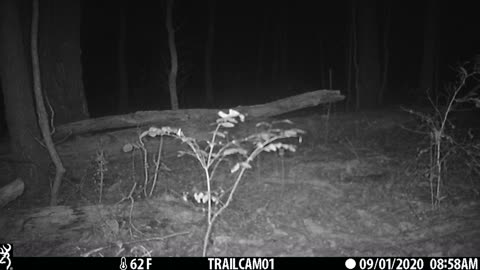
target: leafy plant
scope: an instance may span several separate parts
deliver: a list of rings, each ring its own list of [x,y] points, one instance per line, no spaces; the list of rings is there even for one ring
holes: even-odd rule
[[[179,151],[179,156],[191,156],[199,162],[203,171],[207,189],[206,200],[208,206],[207,215],[207,230],[204,237],[203,250],[203,256],[206,256],[207,252],[208,242],[214,222],[219,216],[229,205],[246,170],[252,168],[252,161],[262,152],[288,151],[295,152],[296,145],[280,141],[281,139],[296,138],[301,142],[301,135],[305,133],[303,130],[295,128],[284,129],[275,127],[279,123],[290,125],[294,123],[288,120],[276,121],[271,123],[263,122],[258,123],[257,127],[260,131],[241,139],[230,140],[228,130],[236,127],[236,125],[245,120],[245,115],[231,108],[228,113],[218,111],[218,118],[214,124],[216,128],[211,132],[212,136],[206,143],[199,142],[194,138],[185,135],[182,130],[178,128],[164,127],[160,128],[152,127],[140,134],[139,139],[143,147],[143,137],[158,137],[169,136],[180,140],[188,146],[187,150]],[[231,167],[230,171],[234,176],[235,181],[233,185],[229,190],[228,196],[225,202],[215,209],[212,204],[212,181],[219,164],[227,158],[234,155],[239,156],[240,160]],[[130,145],[128,149],[133,149]]]

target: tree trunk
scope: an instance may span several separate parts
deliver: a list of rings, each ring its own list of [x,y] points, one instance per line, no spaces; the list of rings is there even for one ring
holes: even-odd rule
[[[209,14],[208,29],[207,36],[205,56],[205,92],[206,96],[207,106],[213,107],[214,103],[213,85],[212,78],[212,62],[214,45],[215,21],[215,0],[209,0],[207,6],[208,4]]]
[[[419,86],[419,91],[423,93],[428,90],[434,90],[435,85],[434,80],[436,71],[435,68],[435,63],[437,51],[437,43],[438,33],[437,18],[439,11],[439,5],[436,0],[429,0],[427,2],[424,31],[424,35],[423,54],[421,76]]]
[[[280,61],[279,74],[283,79],[288,73],[289,51],[289,35],[288,31],[289,27],[288,19],[289,17],[288,10],[288,6],[284,7],[284,11],[282,15],[283,19],[281,25],[281,31],[279,39],[280,39],[280,52],[279,50],[280,57],[279,55]],[[284,5],[288,5],[287,1]]]
[[[48,0],[40,2],[40,29],[39,52],[42,74],[42,83],[44,87],[44,94],[47,98],[47,105],[51,106],[48,110],[50,117],[53,117],[54,124],[58,125],[85,119],[89,117],[88,109],[83,85],[81,56],[80,37],[81,5],[79,0],[68,1],[58,0]]]
[[[391,12],[392,7],[393,3],[390,1],[384,1],[385,5],[386,5],[385,9],[385,13],[383,27],[383,38],[382,42],[383,46],[383,58],[382,73],[381,86],[379,90],[378,97],[378,104],[383,106],[384,102],[385,93],[387,89],[388,77],[389,62],[390,54],[388,42],[390,34]]]
[[[354,96],[352,87],[353,83],[352,84],[353,74],[354,70],[353,69],[353,34],[353,28],[355,24],[353,22],[353,16],[351,16],[351,21],[349,27],[348,25],[347,34],[347,39],[348,41],[346,51],[346,72],[347,76],[346,89],[346,93],[347,99],[345,103],[345,111],[350,111],[348,110],[352,108],[352,100]]]
[[[359,77],[358,50],[358,14],[357,16],[358,11],[357,2],[356,0],[351,0],[351,14],[352,26],[351,31],[352,37],[352,56],[353,80],[353,86],[352,93],[354,93],[354,99],[355,97],[354,106],[355,110],[358,111],[360,108],[360,100]]]
[[[178,58],[175,40],[175,30],[173,26],[173,12],[174,0],[167,0],[166,26],[168,34],[168,40],[171,64],[169,75],[169,86],[171,106],[172,110],[178,110],[179,108],[177,92],[177,84],[176,79],[177,81],[178,67]]]
[[[279,1],[274,10],[273,18],[277,20],[277,24],[274,24],[273,37],[272,62],[271,79],[274,86],[278,86],[283,85],[285,81],[284,77],[287,71],[288,63],[288,16],[289,18],[288,9],[288,1]]]
[[[272,35],[273,35],[272,39],[272,43],[273,42],[271,51],[272,55],[271,70],[270,79],[273,87],[278,87],[277,79],[278,77],[280,62],[280,51],[281,41],[280,37],[281,31],[278,26],[275,26]]]
[[[126,36],[127,34],[126,23],[127,1],[119,1],[119,25],[118,54],[118,76],[119,92],[117,112],[124,113],[128,110],[129,104],[129,93],[128,78],[126,53]]]
[[[266,38],[269,32],[268,30],[270,19],[270,12],[271,12],[269,8],[263,10],[263,23],[259,33],[257,52],[257,56],[256,79],[256,89],[260,89],[263,85],[264,66],[265,50]]]
[[[56,205],[58,193],[65,170],[56,149],[52,139],[48,115],[43,96],[40,75],[40,68],[38,52],[39,4],[39,0],[33,0],[32,11],[31,42],[32,74],[33,72],[33,87],[35,98],[36,111],[38,118],[38,122],[41,132],[43,141],[55,166],[56,170],[56,174],[53,183],[51,193],[50,205]]]
[[[376,10],[373,1],[357,1],[358,11],[358,48],[359,90],[360,108],[367,109],[373,108],[377,105],[378,94],[380,87],[380,72],[379,49],[378,27],[376,19]]]
[[[1,0],[0,5],[0,48],[0,75],[4,97],[6,118],[9,131],[12,155],[16,159],[25,161],[26,162],[16,163],[16,175],[25,181],[26,189],[26,196],[33,197],[47,191],[49,186],[48,177],[48,168],[50,161],[46,151],[36,140],[40,138],[32,91],[32,81],[30,64],[29,59],[26,53],[26,43],[23,39],[23,32],[20,24],[20,20],[17,5],[19,2],[15,0]]]
[[[321,39],[319,42],[319,46],[320,62],[319,73],[320,81],[320,85],[322,88],[326,88],[326,81],[325,76],[326,64],[325,49],[324,42],[321,37]]]

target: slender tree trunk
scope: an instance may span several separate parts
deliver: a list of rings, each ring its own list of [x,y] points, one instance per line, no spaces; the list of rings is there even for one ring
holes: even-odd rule
[[[271,78],[272,82],[283,85],[285,78],[284,78],[287,70],[288,60],[288,16],[289,18],[288,9],[288,1],[280,1],[274,6],[276,7],[273,11],[273,21],[276,21],[273,26],[274,27],[273,34],[273,48],[272,50],[273,54],[271,74]]]
[[[378,26],[376,19],[376,12],[375,5],[372,5],[372,1],[358,1],[358,53],[359,75],[359,97],[361,98],[360,107],[366,109],[372,109],[377,105],[378,97],[378,93],[380,89],[380,71],[379,48]]]
[[[280,48],[279,52],[280,64],[279,71],[280,69],[280,74],[279,74],[282,78],[286,78],[287,73],[288,75],[289,46],[288,37],[289,39],[289,31],[288,33],[289,26],[288,17],[289,19],[288,8],[288,1],[283,4],[287,6],[284,7],[284,12],[282,12],[282,16],[283,18],[281,22],[280,37]]]
[[[84,89],[82,71],[80,39],[81,7],[81,0],[75,0],[65,1],[63,0],[42,0],[40,7],[40,20],[39,24],[41,36],[39,40],[39,54],[42,73],[42,80],[47,103],[47,110],[53,119],[55,125],[87,119],[89,115]]]
[[[288,51],[287,46],[287,39],[286,30],[283,26],[277,25],[274,32],[273,43],[273,50],[272,48],[273,56],[271,70],[271,79],[273,83],[278,82],[279,79],[283,77],[283,72],[285,68],[286,71],[286,64],[288,60],[287,55]]]
[[[352,55],[354,74],[354,85],[355,101],[355,109],[357,112],[360,108],[361,101],[360,90],[360,82],[358,52],[358,33],[357,24],[358,26],[357,17],[357,0],[351,0],[352,6],[351,5],[352,18]]]
[[[259,32],[258,44],[257,51],[257,57],[256,80],[256,88],[259,89],[263,84],[264,66],[265,48],[266,38],[269,31],[268,30],[269,23],[270,19],[270,9],[264,9],[263,18],[263,22],[262,27]]]
[[[272,43],[273,42],[271,51],[272,51],[271,73],[271,79],[270,77],[273,86],[276,87],[276,83],[277,81],[280,62],[280,42],[279,38],[280,30],[278,26],[275,26],[273,33]]]
[[[419,90],[423,93],[428,90],[434,90],[435,66],[436,55],[438,50],[437,46],[438,30],[437,18],[439,11],[439,5],[438,1],[434,0],[429,0],[427,2],[424,31],[424,35],[423,54],[421,76],[419,86]]]
[[[40,138],[35,110],[34,100],[32,92],[32,83],[31,70],[29,62],[18,10],[19,1],[13,0],[0,0],[0,41],[0,76],[4,98],[6,118],[10,137],[11,148],[14,158],[23,162],[15,163],[17,176],[23,179],[26,185],[26,196],[31,197],[35,197],[47,191],[49,186],[48,177],[48,167],[50,163],[47,152],[36,140]]]
[[[32,11],[31,41],[32,72],[33,74],[33,86],[35,98],[36,110],[38,117],[38,121],[39,125],[45,145],[54,164],[56,169],[56,173],[52,188],[51,195],[50,205],[55,206],[57,203],[58,193],[65,170],[61,160],[57,152],[51,136],[49,125],[49,120],[43,97],[40,74],[40,69],[38,51],[38,33],[39,11],[39,0],[33,0]]]
[[[166,26],[168,34],[168,40],[171,64],[168,82],[169,80],[170,101],[172,110],[178,110],[179,108],[177,92],[177,81],[176,83],[178,72],[178,57],[176,48],[175,37],[175,30],[173,26],[173,12],[174,0],[167,0]]]
[[[118,51],[118,76],[119,89],[118,106],[117,110],[119,113],[128,111],[129,103],[129,93],[127,65],[126,53],[127,27],[126,28],[127,20],[126,16],[127,8],[127,1],[119,1],[119,28]]]
[[[215,22],[215,0],[209,0],[208,2],[209,16],[208,27],[205,56],[205,90],[207,105],[210,107],[214,105],[214,100],[212,74],[212,63],[214,47]]]
[[[383,25],[383,60],[382,73],[381,86],[379,91],[378,100],[378,105],[383,105],[384,101],[384,98],[387,86],[388,79],[389,61],[390,55],[388,43],[390,31],[391,16],[392,2],[387,0],[383,2],[386,4],[385,10],[386,9],[384,20],[386,21]]]
[[[320,66],[319,70],[320,74],[320,80],[321,88],[326,88],[326,75],[325,77],[326,69],[326,65],[325,48],[323,38],[322,36],[319,44],[320,58]]]
[[[353,68],[352,70],[353,64],[353,28],[354,24],[353,22],[353,18],[351,18],[352,21],[350,22],[349,29],[347,29],[348,36],[347,39],[348,41],[346,51],[346,67],[347,81],[346,88],[347,86],[346,95],[347,99],[345,103],[345,111],[348,111],[351,107],[352,102],[354,95],[353,96],[352,82],[352,78],[353,78],[352,74]]]

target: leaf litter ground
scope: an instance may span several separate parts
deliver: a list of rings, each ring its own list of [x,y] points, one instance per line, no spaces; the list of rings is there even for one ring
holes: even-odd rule
[[[408,131],[404,127],[416,128],[417,123],[406,113],[387,111],[357,114],[353,113],[335,114],[328,117],[310,111],[285,116],[308,132],[296,153],[289,153],[282,157],[272,153],[262,153],[245,176],[231,204],[214,225],[208,255],[213,256],[480,256],[480,181],[468,173],[461,160],[449,171],[442,188],[446,197],[438,209],[432,210],[429,186],[424,174],[427,161],[416,156],[424,138]],[[199,256],[202,252],[202,240],[206,229],[205,220],[192,223],[177,222],[161,217],[141,216],[130,219],[109,216],[81,233],[77,239],[67,239],[53,243],[36,242],[20,245],[15,251],[15,256]],[[192,158],[167,155],[162,157],[163,165],[153,198],[179,204],[195,213],[203,213],[200,206],[182,202],[181,193],[202,187],[203,181],[200,168]],[[141,154],[131,156],[127,154],[125,160],[108,162],[103,184],[103,204],[116,204],[128,195],[135,180],[140,183],[144,180]],[[98,204],[98,179],[94,162],[82,179],[64,181],[61,203],[77,207]],[[227,168],[235,162],[230,160],[217,172],[216,185],[227,189],[234,181]],[[142,192],[140,188],[131,195],[136,205],[142,200]]]

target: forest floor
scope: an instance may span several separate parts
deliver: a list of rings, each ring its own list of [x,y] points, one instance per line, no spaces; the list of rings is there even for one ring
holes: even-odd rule
[[[427,176],[428,154],[419,155],[421,149],[428,149],[428,137],[409,131],[421,128],[419,124],[410,114],[399,111],[382,111],[363,113],[340,113],[327,116],[311,110],[284,115],[307,133],[296,152],[280,156],[275,153],[262,153],[245,175],[229,206],[217,220],[213,228],[208,253],[211,256],[480,256],[480,180],[478,175],[473,174],[461,156],[448,161],[448,170],[441,187],[443,198],[440,205],[433,210],[429,182]],[[110,216],[81,233],[81,237],[52,243],[23,243],[15,247],[15,256],[201,256],[206,219],[192,224],[182,224],[155,217],[138,217],[127,221],[123,218]],[[156,189],[151,199],[134,197],[135,204],[143,200],[157,199],[182,202],[181,194],[202,185],[201,168],[193,158],[165,154]],[[141,154],[132,159],[127,155],[126,160],[106,162],[103,180],[102,204],[114,204],[127,197],[135,180],[141,182],[144,174]],[[85,178],[76,181],[68,180],[63,184],[61,204],[75,206],[99,204],[99,165],[93,160],[91,168],[86,168]],[[216,182],[227,190],[233,180],[226,162],[217,175]],[[185,207],[202,214],[201,206],[185,203]],[[21,207],[21,203],[12,203],[13,207]]]

